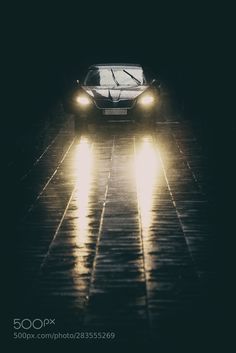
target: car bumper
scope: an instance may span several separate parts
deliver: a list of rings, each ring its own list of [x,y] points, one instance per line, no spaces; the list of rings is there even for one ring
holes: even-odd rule
[[[155,118],[156,108],[140,108],[136,106],[132,108],[122,108],[122,114],[119,114],[120,108],[116,110],[115,108],[111,109],[111,114],[109,114],[109,109],[103,108],[105,109],[99,109],[96,107],[90,107],[86,109],[79,109],[79,107],[75,113],[75,118],[79,121],[85,121],[93,123],[100,123],[112,120],[117,121],[122,121],[126,120],[135,121],[149,120]],[[123,114],[125,110],[126,114]]]

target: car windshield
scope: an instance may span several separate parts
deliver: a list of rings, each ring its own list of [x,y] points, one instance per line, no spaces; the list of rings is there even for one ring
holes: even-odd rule
[[[89,70],[84,82],[85,85],[90,86],[133,86],[142,85],[146,83],[142,68],[134,68],[124,67],[120,68],[110,67],[108,68],[97,68]]]

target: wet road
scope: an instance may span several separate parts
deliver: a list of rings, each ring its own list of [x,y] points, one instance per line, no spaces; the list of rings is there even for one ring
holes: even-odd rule
[[[69,119],[61,129],[38,154],[22,163],[21,152],[9,166],[14,172],[18,207],[15,234],[15,271],[16,293],[13,317],[56,317],[57,329],[74,330],[104,330],[117,332],[118,340],[134,339],[147,340],[166,337],[172,332],[191,331],[190,323],[205,321],[201,314],[213,310],[209,305],[212,287],[216,275],[213,249],[214,238],[210,210],[211,206],[208,195],[211,185],[207,168],[207,161],[200,143],[188,123],[174,119],[159,121],[153,130],[127,125],[111,125],[82,132],[80,136],[74,136],[72,120]]]

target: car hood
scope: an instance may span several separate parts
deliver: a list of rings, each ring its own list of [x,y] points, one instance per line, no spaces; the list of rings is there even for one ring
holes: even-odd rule
[[[82,86],[82,89],[86,91],[87,93],[88,94],[96,100],[98,99],[115,101],[126,100],[133,100],[136,98],[146,90],[149,86],[144,86],[132,87],[122,86],[111,88],[111,87],[89,86]]]

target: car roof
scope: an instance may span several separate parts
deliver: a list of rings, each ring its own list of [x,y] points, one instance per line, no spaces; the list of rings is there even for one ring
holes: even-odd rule
[[[104,63],[102,64],[94,64],[89,67],[89,69],[92,69],[106,67],[113,67],[111,68],[120,67],[118,68],[122,67],[137,68],[142,68],[140,64],[123,63]]]

